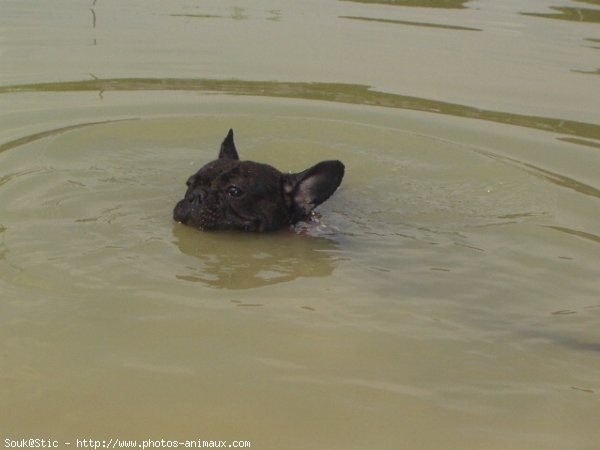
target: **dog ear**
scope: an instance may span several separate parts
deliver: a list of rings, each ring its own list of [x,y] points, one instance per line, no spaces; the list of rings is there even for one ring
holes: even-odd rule
[[[345,170],[344,165],[339,161],[323,161],[308,169],[300,173],[287,175],[284,184],[284,191],[288,200],[288,205],[300,213],[300,215],[308,216],[312,210],[325,201],[334,193],[341,183]]]
[[[218,159],[224,158],[236,160],[240,160],[234,143],[233,130],[234,129],[230,129],[227,135],[221,145]]]

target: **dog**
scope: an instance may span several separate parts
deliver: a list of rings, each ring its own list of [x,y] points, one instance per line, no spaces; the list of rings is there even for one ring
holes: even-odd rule
[[[268,232],[290,227],[301,221],[311,222],[313,215],[313,210],[331,196],[341,184],[345,171],[345,165],[337,160],[323,161],[299,173],[283,173],[270,165],[249,161],[240,161],[234,141],[233,129],[230,129],[221,146],[217,159],[205,165],[187,180],[187,190],[183,199],[176,204],[173,214],[174,220],[183,224],[203,230],[234,230],[260,232]]]

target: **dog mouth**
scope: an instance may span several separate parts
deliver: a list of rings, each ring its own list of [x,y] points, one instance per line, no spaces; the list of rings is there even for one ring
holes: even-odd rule
[[[185,198],[178,202],[173,211],[173,219],[177,222],[185,225],[207,230],[216,228],[219,218],[218,214],[213,210],[205,208],[201,208],[196,205],[192,204]]]
[[[199,205],[190,205],[189,201],[184,199],[178,202],[173,212],[173,218],[176,222],[205,231],[237,230],[244,231],[261,231],[261,222],[259,219],[247,217],[232,209],[228,209],[226,214],[217,208],[200,207]]]
[[[173,211],[173,217],[175,221],[185,225],[204,230],[216,230],[221,228],[221,223],[223,222],[224,216],[220,202],[217,201],[213,193],[205,191],[195,193],[188,190],[185,196],[176,205]]]
[[[184,224],[188,224],[187,223],[191,214],[191,209],[185,203],[185,199],[178,201],[173,211],[173,219],[177,222]]]

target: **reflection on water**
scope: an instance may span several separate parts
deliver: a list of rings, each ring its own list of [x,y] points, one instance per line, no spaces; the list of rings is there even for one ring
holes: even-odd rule
[[[0,260],[3,260],[8,251],[6,246],[4,242],[4,232],[6,231],[6,227],[4,227],[1,223],[0,226]]]
[[[347,19],[358,20],[370,22],[376,22],[388,24],[406,25],[413,26],[418,26],[430,28],[438,28],[450,30],[471,31],[482,31],[481,29],[461,26],[448,25],[432,23],[397,20],[374,18],[367,17],[349,16],[340,16],[340,18]]]
[[[167,14],[171,17],[180,17],[200,19],[206,19],[229,18],[235,20],[245,20],[250,17],[246,9],[238,6],[236,6],[231,9],[231,14],[227,15],[227,16],[215,14],[191,13],[187,13]]]
[[[331,275],[336,265],[335,253],[338,246],[329,239],[297,234],[290,232],[285,232],[263,235],[242,235],[238,233],[203,232],[180,225],[176,225],[173,230],[176,244],[183,253],[194,257],[195,261],[187,267],[188,273],[176,275],[177,279],[198,283],[215,288],[238,289],[247,289],[287,282],[303,277],[325,277]]]
[[[560,141],[567,142],[579,145],[583,145],[591,147],[600,149],[600,143],[585,140],[576,138],[563,137],[565,138],[559,138]]]
[[[95,122],[89,122],[77,124],[41,132],[22,137],[11,141],[0,144],[0,153],[32,142],[69,131],[81,128],[98,125],[112,123],[120,122],[124,120],[134,120],[132,119],[117,119],[115,120],[111,120]]]
[[[230,14],[226,15],[222,15],[209,13],[178,13],[168,14],[169,17],[179,17],[195,19],[230,19],[239,21],[242,20],[246,20],[250,18],[249,12],[245,9],[241,7],[233,7]],[[282,14],[281,10],[275,9],[271,9],[264,11],[267,13],[266,20],[278,22],[282,20]]]
[[[597,189],[591,186],[557,173],[543,169],[534,165],[526,163],[521,163],[523,167],[530,169],[532,174],[539,176],[561,187],[573,190],[579,193],[593,197],[600,198],[600,190]]]
[[[0,424],[12,436],[96,437],[194,439],[199,433],[222,439],[250,439],[254,448],[349,448],[498,449],[597,449],[600,349],[598,179],[600,135],[595,78],[568,69],[595,70],[599,40],[591,24],[526,17],[517,11],[564,14],[545,5],[596,7],[598,1],[480,2],[452,1],[307,2],[175,1],[118,1],[40,2],[3,1],[0,34],[0,312]],[[301,168],[322,158],[342,159],[349,170],[341,192],[323,207],[323,232],[246,235],[205,233],[175,224],[170,214],[190,170],[214,158],[216,141],[230,126],[243,131],[246,157],[287,169]],[[90,72],[101,78],[64,84],[54,81],[83,80]]]
[[[587,74],[600,75],[600,69],[598,69],[594,71],[589,71],[575,70],[571,70],[574,72],[578,73]]]
[[[249,18],[249,16],[247,12],[244,8],[237,6],[235,6],[232,13],[231,18],[235,20],[245,20]]]
[[[282,20],[282,11],[277,9],[272,9],[267,11],[269,13],[269,17],[268,15],[267,20],[278,22]]]
[[[558,173],[548,170],[532,164],[523,162],[512,158],[481,150],[476,150],[476,152],[487,156],[497,160],[505,162],[524,169],[531,174],[535,176],[543,179],[563,188],[569,189],[581,194],[593,197],[600,198],[600,190],[594,187]]]
[[[369,86],[359,84],[283,82],[230,80],[210,79],[180,79],[164,78],[158,79],[138,78],[126,79],[98,79],[82,81],[28,84],[0,87],[0,93],[33,92],[106,91],[120,91],[171,90],[217,92],[233,95],[246,95],[317,100],[415,110],[502,123],[596,140],[600,140],[600,125],[576,121],[487,110],[464,105],[372,90]],[[575,142],[585,145],[586,141]]]
[[[594,234],[579,230],[574,230],[566,227],[556,226],[545,226],[548,228],[582,238],[587,239],[595,243],[600,243],[600,236]]]
[[[460,9],[466,8],[465,4],[471,0],[341,0],[344,1],[348,1],[360,3],[373,3],[390,5],[403,6],[416,7],[437,8]]]
[[[553,10],[558,12],[556,13],[535,13],[523,12],[520,14],[527,16],[555,19],[577,22],[596,23],[600,23],[600,10],[586,8],[564,7],[549,7]]]
[[[597,363],[593,322],[557,323],[587,317],[550,312],[581,309],[597,302],[597,265],[592,264],[598,231],[571,219],[552,205],[556,191],[592,210],[598,197],[578,195],[579,184],[563,191],[554,187],[574,181],[537,170],[518,161],[504,165],[478,154],[462,141],[471,131],[459,135],[460,142],[436,133],[450,122],[464,122],[465,130],[487,129],[482,122],[449,120],[439,115],[405,114],[393,109],[347,108],[321,103],[224,97],[190,98],[190,88],[235,93],[252,92],[261,87],[282,97],[336,93],[341,102],[372,101],[368,88],[339,85],[228,82],[204,80],[97,80],[71,86],[74,90],[188,87],[187,92],[162,93],[170,102],[156,110],[140,104],[124,110],[116,99],[139,99],[147,95],[114,94],[99,102],[93,95],[63,95],[79,105],[75,112],[49,107],[26,138],[26,125],[13,126],[0,153],[0,177],[19,173],[0,186],[0,317],[10,324],[0,328],[0,342],[6,342],[3,401],[14,407],[0,410],[0,418],[10,430],[44,432],[38,424],[50,423],[53,433],[86,433],[88,424],[70,418],[96,418],[94,433],[194,435],[200,415],[203,427],[228,439],[253,417],[243,434],[265,448],[282,448],[268,440],[281,426],[293,431],[302,449],[308,433],[322,433],[314,448],[352,448],[357,442],[330,445],[347,435],[349,413],[363,448],[401,448],[409,428],[419,429],[409,437],[415,443],[434,420],[453,432],[456,420],[489,429],[497,419],[478,413],[486,408],[512,412],[519,401],[527,412],[510,414],[511,422],[496,429],[503,436],[533,415],[539,422],[526,436],[562,428],[544,422],[546,411],[534,406],[550,402],[574,417],[582,410],[581,400],[568,397],[598,391],[592,375]],[[270,235],[206,233],[172,223],[171,210],[190,166],[214,157],[214,136],[230,124],[246,131],[249,158],[293,166],[324,155],[347,162],[348,180],[325,216],[334,231],[326,236],[285,232]],[[493,142],[491,151],[500,153],[507,142],[540,148],[551,140],[546,135],[512,127],[499,127],[506,133],[542,138]],[[373,430],[362,414],[368,406],[373,423],[408,423],[404,430]],[[435,442],[422,448],[471,448],[461,432],[453,446]],[[136,411],[137,428],[120,430],[124,411]],[[83,411],[62,402],[70,394],[90,407]],[[587,426],[578,420],[559,436],[572,436]],[[415,116],[429,127],[423,132],[403,120]],[[183,98],[191,103],[174,110],[170,101]],[[104,118],[141,117],[132,121],[99,122]],[[502,391],[516,385],[505,406]],[[11,99],[28,100],[38,95],[7,95]],[[64,89],[68,84],[48,84],[49,91]],[[593,442],[594,436],[580,432],[582,442]],[[309,420],[325,424],[327,431],[318,430]],[[539,164],[560,173],[559,164]],[[414,102],[415,107],[431,108],[434,104]],[[21,418],[37,410],[31,422]],[[82,356],[89,372],[81,374]]]
[[[190,18],[205,19],[209,19],[222,18],[225,16],[221,16],[212,14],[171,14],[168,16],[175,17],[183,17]]]

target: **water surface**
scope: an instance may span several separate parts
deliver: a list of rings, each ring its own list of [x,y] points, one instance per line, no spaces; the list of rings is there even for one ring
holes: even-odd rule
[[[62,443],[82,439],[249,440],[254,448],[593,449],[600,439],[597,425],[600,385],[599,203],[600,143],[596,2],[355,2],[343,1],[273,2],[116,2],[97,0],[89,3],[3,1],[0,17],[0,416],[2,438],[52,438]],[[233,126],[240,157],[269,163],[284,171],[299,171],[325,158],[345,161],[347,173],[340,190],[320,208],[319,222],[274,234],[203,233],[172,222],[171,210],[184,191],[187,177],[217,154],[220,141]],[[554,20],[577,10],[588,20]]]

